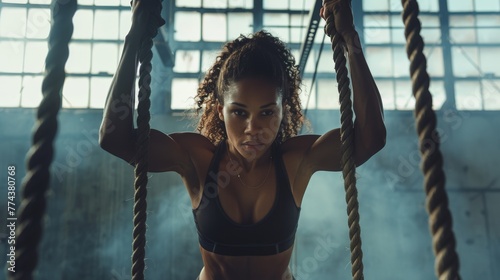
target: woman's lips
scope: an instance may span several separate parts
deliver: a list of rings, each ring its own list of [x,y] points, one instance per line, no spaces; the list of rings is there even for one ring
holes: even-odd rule
[[[261,150],[265,145],[263,143],[255,142],[246,142],[242,144],[243,147],[247,149],[256,150]]]

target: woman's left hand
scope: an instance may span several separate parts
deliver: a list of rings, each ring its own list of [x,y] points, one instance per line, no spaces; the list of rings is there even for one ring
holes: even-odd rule
[[[335,29],[345,40],[351,36],[356,33],[354,25],[351,4],[351,0],[337,0],[327,1],[323,0],[323,6],[321,7],[320,14],[321,17],[326,20],[327,17],[333,14],[334,18]]]

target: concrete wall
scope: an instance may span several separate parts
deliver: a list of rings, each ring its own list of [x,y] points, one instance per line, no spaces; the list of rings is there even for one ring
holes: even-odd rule
[[[52,176],[47,215],[36,279],[130,279],[133,193],[133,170],[131,166],[101,150],[97,144],[97,133],[102,112],[98,110],[70,111],[63,110],[59,116],[60,126],[56,144],[56,155],[51,168]],[[365,271],[366,279],[405,280],[434,279],[434,260],[429,232],[422,184],[423,180],[419,169],[417,143],[412,112],[386,112],[388,135],[386,147],[357,170]],[[464,112],[438,111],[447,184],[463,279],[500,280],[500,186],[498,171],[500,153],[499,112]],[[350,259],[346,207],[341,173],[321,172],[314,175],[305,196],[291,267],[298,280],[350,279]],[[148,192],[148,233],[146,278],[151,279],[195,279],[202,266],[189,198],[179,177],[173,173],[151,173]],[[0,109],[0,180],[5,187],[7,165],[17,165],[19,182],[25,173],[25,154],[29,148],[35,112],[29,109]],[[308,115],[313,125],[314,133],[322,133],[338,125],[339,113],[332,111],[309,111]],[[182,118],[156,114],[152,116],[151,126],[166,132],[192,130]],[[2,264],[6,263],[6,242],[2,239],[0,257]],[[0,209],[6,209],[6,189],[0,192]],[[6,221],[5,210],[0,210],[0,219]],[[6,227],[0,227],[0,234],[7,234]]]

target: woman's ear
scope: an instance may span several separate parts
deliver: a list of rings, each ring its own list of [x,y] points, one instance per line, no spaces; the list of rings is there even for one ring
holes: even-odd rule
[[[217,104],[217,113],[219,118],[223,123],[224,121],[223,109],[223,105],[221,105],[218,101]]]

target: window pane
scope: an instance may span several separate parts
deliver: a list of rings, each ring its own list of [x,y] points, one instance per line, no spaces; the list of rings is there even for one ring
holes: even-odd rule
[[[456,43],[475,43],[477,42],[476,35],[476,28],[459,28],[461,29],[454,28],[450,28],[450,39],[451,43],[455,44]]]
[[[290,28],[290,43],[302,43],[304,40],[305,32],[305,28]]]
[[[387,0],[381,0],[377,1],[369,0],[363,0],[362,6],[363,4],[363,10],[368,11],[388,11],[389,9],[389,1]]]
[[[452,47],[452,59],[453,71],[454,75],[459,77],[476,76],[480,75],[479,70],[478,49],[475,47]]]
[[[41,87],[43,78],[42,76],[25,76],[23,80],[22,92],[21,99],[21,107],[38,107],[42,99],[42,91]]]
[[[91,43],[76,43],[72,42],[69,46],[70,50],[70,54],[68,60],[66,64],[66,70],[70,73],[87,73],[90,71],[91,55]]]
[[[2,95],[0,105],[0,107],[18,107],[20,104],[21,89],[21,85],[22,81],[21,76],[0,76],[0,83],[2,86]]]
[[[366,43],[371,44],[384,43],[388,43],[391,41],[390,34],[390,30],[386,28],[366,28],[364,31],[364,38]]]
[[[312,6],[315,0],[290,0],[290,5],[289,9],[294,10],[303,10],[308,11]]]
[[[264,0],[263,3],[264,10],[265,9],[287,9],[289,8],[288,4],[289,0]]]
[[[378,80],[377,79],[376,84],[379,90],[382,100],[383,106],[385,110],[392,110],[396,109],[394,98],[394,88],[393,81],[382,80]]]
[[[229,8],[242,8],[249,9],[253,8],[253,0],[229,0]]]
[[[472,11],[473,9],[473,1],[471,0],[463,0],[459,1],[453,0],[449,0],[447,1],[448,5],[448,10],[453,12],[456,11]]]
[[[206,8],[217,8],[226,9],[227,7],[227,1],[225,0],[204,0],[203,3],[203,7]]]
[[[435,110],[439,110],[442,106],[444,103],[446,99],[446,92],[444,86],[444,82],[439,80],[433,79],[435,80],[431,80],[429,89],[433,99],[433,109]]]
[[[484,103],[484,109],[487,110],[500,110],[500,80],[496,79],[497,80],[491,79],[484,79],[482,82],[482,88]]]
[[[318,68],[318,72],[325,72],[334,74],[335,70],[333,58],[333,50],[329,46],[325,44],[319,61]],[[317,56],[310,56],[309,59],[314,61],[314,65],[316,65],[317,60]]]
[[[172,109],[185,109],[193,107],[194,101],[194,97],[196,93],[198,86],[198,80],[194,79],[174,78],[172,81],[172,96],[171,105]]]
[[[109,44],[97,43],[93,45],[92,58],[92,73],[114,73],[117,67],[118,46],[115,44]]]
[[[366,52],[367,62],[375,76],[393,76],[393,68],[392,55],[391,48],[377,47],[367,47]]]
[[[90,102],[89,107],[92,108],[103,108],[105,104],[105,102],[107,95],[108,90],[110,87],[112,79],[111,77],[93,77],[91,78],[90,87]]]
[[[119,35],[118,26],[118,11],[108,11],[96,10],[95,13],[94,36],[95,39],[118,39],[118,33]]]
[[[290,42],[293,43],[302,43],[304,40],[306,36],[306,27],[304,27],[308,24],[306,19],[307,15],[290,15],[290,20],[292,26],[294,26],[290,28]]]
[[[285,13],[265,13],[263,17],[263,24],[265,27],[268,26],[288,26],[289,22],[289,15]]]
[[[309,54],[308,60],[307,61],[306,66],[304,71],[307,73],[311,73],[314,72],[317,59],[318,59],[318,56],[319,48],[318,51],[312,49]],[[298,54],[295,56],[299,61],[300,59],[300,54]],[[327,46],[326,44],[325,47]]]
[[[451,27],[471,27],[475,26],[475,17],[471,15],[461,15],[459,16],[450,16],[449,18],[449,22]]]
[[[399,12],[403,10],[403,7],[400,0],[389,0],[389,3],[390,11],[395,11]],[[367,2],[370,0],[364,0]],[[376,2],[374,1],[369,1],[372,2]]]
[[[180,41],[200,41],[201,37],[201,32],[200,28],[201,24],[201,18],[200,13],[196,12],[176,12],[175,17],[175,30],[174,39]]]
[[[335,79],[317,79],[318,85],[318,94],[317,99],[318,97],[317,109],[336,109],[340,108],[338,97],[337,83]]]
[[[424,55],[426,56],[427,62],[427,69],[430,76],[443,76],[444,74],[444,65],[442,51],[442,49],[443,48],[439,47],[428,46],[424,48]]]
[[[424,27],[421,32],[421,36],[422,36],[425,43],[428,44],[432,43],[436,43],[436,44],[441,42],[441,33],[439,29],[435,28],[429,28],[425,29]]]
[[[391,32],[392,39],[392,43],[395,43],[406,44],[406,39],[404,33],[404,29],[400,28],[395,28],[397,29],[392,29]]]
[[[365,15],[364,18],[364,26],[367,27],[389,27],[389,16],[387,15]],[[398,21],[402,21],[401,19]]]
[[[424,28],[431,27],[440,27],[440,23],[439,18],[438,16],[424,15],[419,15],[419,20],[420,20],[422,25]],[[420,4],[420,1],[419,2]]]
[[[191,51],[177,50],[175,56],[175,65],[173,70],[176,72],[182,72],[199,73],[200,53],[199,51]]]
[[[302,109],[315,109],[316,107],[316,84],[312,85],[312,79],[304,79],[303,81],[302,90],[299,97],[300,97]]]
[[[74,77],[67,77],[64,84],[63,93],[62,108],[84,108],[88,107],[89,91],[89,83],[88,78]]]
[[[4,37],[19,38],[25,38],[26,21],[26,8],[12,8],[2,7],[0,10],[0,36]]]
[[[76,39],[88,39],[92,38],[93,22],[93,14],[92,10],[86,10],[80,9],[76,11],[76,12],[73,19],[74,27],[74,31],[72,37]]]
[[[477,16],[477,26],[484,27],[496,27],[500,25],[500,16],[498,15],[479,15],[481,16]]]
[[[46,42],[27,42],[26,45],[26,50],[24,64],[24,72],[30,72],[43,73],[45,69],[45,60],[48,51],[48,47]]]
[[[51,2],[51,0],[30,0],[29,2],[33,4],[50,4]]]
[[[42,9],[39,8],[35,9],[28,9],[28,20],[26,34],[26,38],[48,38],[49,33],[50,29],[51,15],[49,9]]]
[[[218,50],[208,50],[202,52],[202,67],[201,71],[204,73],[209,70],[209,69],[215,62],[217,55],[221,52]]]
[[[457,109],[468,110],[481,110],[482,106],[480,86],[479,82],[471,81],[456,81],[455,84],[455,93],[456,103]]]
[[[477,30],[478,36],[478,42],[481,43],[500,43],[500,29],[498,28],[481,28]]]
[[[475,0],[475,10],[478,11],[499,11],[500,9],[500,2],[497,0]]]
[[[226,14],[203,14],[203,40],[206,41],[222,41],[220,42],[226,41],[227,37],[227,33],[226,28],[227,25],[226,20]]]
[[[97,0],[99,1],[95,1],[95,5],[98,6],[119,6],[120,4],[120,0]]]
[[[24,49],[24,43],[19,41],[0,41],[0,71],[9,72],[22,72]]]
[[[410,64],[407,56],[406,49],[403,47],[394,47],[393,50],[393,61],[395,61],[394,66],[394,71],[393,76],[396,77],[409,77],[410,68]],[[379,74],[375,73],[373,74],[377,75]]]
[[[390,17],[390,23],[393,28],[395,27],[398,28],[404,28],[404,23],[402,17],[399,15],[394,15]]]
[[[175,0],[175,2],[176,6],[181,7],[201,7],[201,0]]]
[[[396,108],[400,110],[413,110],[415,106],[415,100],[413,96],[412,89],[412,85],[410,80],[406,80],[402,81],[398,80],[399,81],[395,81],[395,87],[396,93],[395,91],[396,103]]]
[[[420,11],[426,11],[435,12],[439,10],[439,0],[418,0],[418,3]]]
[[[233,40],[241,34],[247,35],[253,32],[253,15],[250,13],[230,13],[227,15],[228,25],[228,35],[227,40]]]
[[[119,28],[120,30],[119,39],[123,40],[127,34],[130,29],[131,25],[131,12],[127,10],[128,11],[121,11],[120,14],[120,24]]]
[[[500,58],[498,55],[500,52],[500,48],[498,47],[480,47],[479,50],[480,61],[481,71],[485,74],[500,76]]]
[[[264,28],[274,36],[277,37],[285,43],[289,43],[290,36],[289,32],[289,28],[285,27],[276,27],[270,28]]]

